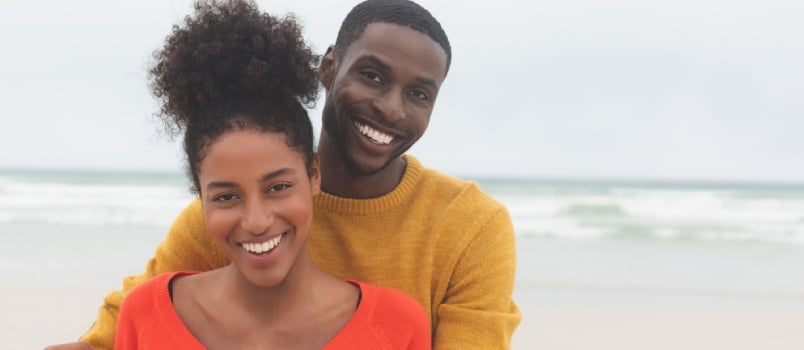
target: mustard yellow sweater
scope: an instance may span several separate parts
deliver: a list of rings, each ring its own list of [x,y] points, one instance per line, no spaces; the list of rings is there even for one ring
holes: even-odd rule
[[[508,349],[513,331],[520,321],[521,315],[512,298],[515,273],[515,242],[512,224],[506,208],[483,192],[475,183],[462,181],[422,166],[414,157],[406,155],[407,169],[401,182],[393,191],[379,198],[363,200],[348,199],[322,193],[315,198],[314,220],[308,240],[309,252],[314,263],[322,269],[342,279],[351,279],[399,289],[423,303],[431,319],[434,349]],[[206,229],[200,200],[195,200],[180,214],[148,263],[144,274],[124,278],[122,291],[114,291],[107,295],[94,324],[81,339],[97,349],[112,349],[118,311],[124,297],[134,286],[162,272],[183,270],[204,271],[228,265],[228,260],[216,247]]]

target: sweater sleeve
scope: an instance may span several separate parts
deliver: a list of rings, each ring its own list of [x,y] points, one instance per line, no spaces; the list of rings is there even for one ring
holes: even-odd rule
[[[158,246],[153,257],[149,260],[143,273],[135,276],[128,276],[123,279],[123,289],[110,292],[105,298],[103,304],[99,309],[97,318],[89,330],[82,336],[80,340],[87,343],[97,350],[113,348],[116,324],[119,310],[124,298],[136,286],[163,272],[180,271],[205,271],[223,266],[229,262],[215,245],[206,229],[200,201],[196,199],[186,207],[173,223],[164,239]]]
[[[455,349],[509,349],[512,335],[521,318],[520,312],[512,298],[515,276],[516,255],[514,231],[507,209],[500,206],[498,210],[476,234],[459,258],[443,301],[438,307],[437,316],[438,322],[434,337],[434,349],[440,350]]]

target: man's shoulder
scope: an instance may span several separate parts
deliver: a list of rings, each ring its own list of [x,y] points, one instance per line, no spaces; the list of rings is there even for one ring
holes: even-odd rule
[[[204,216],[203,205],[198,197],[192,199],[190,203],[184,208],[174,222],[174,225],[177,224],[191,225],[196,226],[199,222],[202,223],[204,222]]]
[[[496,199],[483,190],[476,181],[463,179],[442,172],[436,169],[422,166],[419,188],[420,191],[428,193],[438,193],[448,199],[454,204],[473,204],[469,207],[482,207],[488,209],[503,209],[504,205]]]

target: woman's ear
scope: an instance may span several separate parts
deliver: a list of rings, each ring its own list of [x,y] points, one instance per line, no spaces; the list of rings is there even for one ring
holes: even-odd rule
[[[312,192],[313,196],[317,195],[320,191],[321,183],[320,162],[318,153],[315,153],[313,157],[312,164],[310,171],[310,177]]]
[[[322,59],[318,72],[319,80],[327,91],[331,90],[334,79],[337,69],[338,64],[337,60],[337,56],[335,52],[335,47],[332,45],[328,47],[328,48]]]

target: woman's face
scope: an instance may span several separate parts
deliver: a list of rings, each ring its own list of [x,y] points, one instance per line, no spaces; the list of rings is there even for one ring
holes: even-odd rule
[[[320,189],[320,178],[316,162],[312,175],[308,174],[303,155],[287,146],[285,134],[248,129],[228,131],[219,137],[208,147],[205,158],[201,161],[198,174],[201,198],[207,227],[213,239],[244,277],[255,285],[267,287],[280,284],[292,270],[297,260],[306,259],[305,241],[312,222],[312,198]]]

